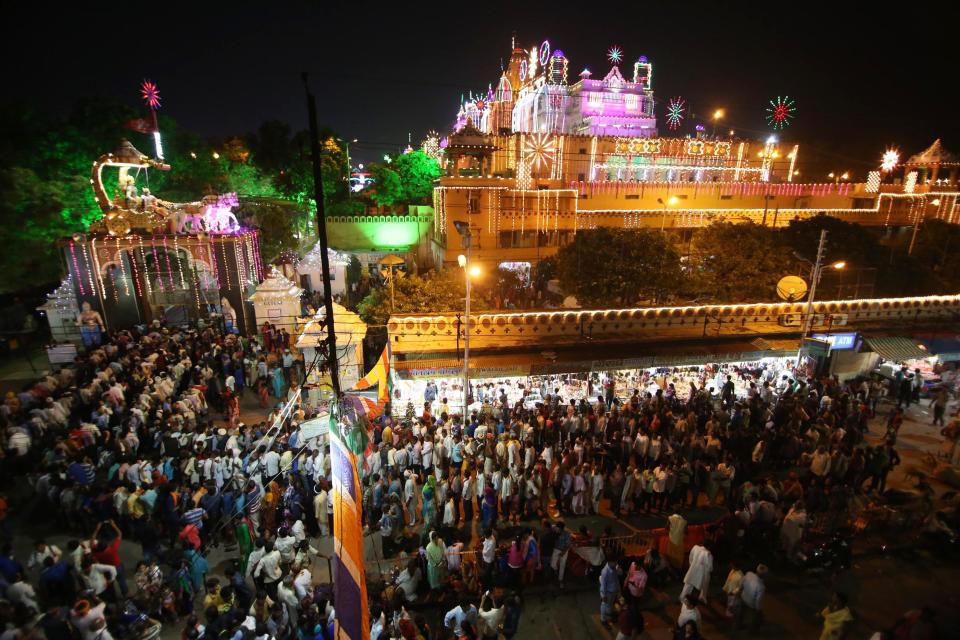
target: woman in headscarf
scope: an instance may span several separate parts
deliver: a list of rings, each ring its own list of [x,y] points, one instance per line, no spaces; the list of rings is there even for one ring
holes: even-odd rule
[[[422,512],[424,528],[425,532],[431,530],[436,524],[437,513],[436,498],[437,484],[435,476],[429,475],[422,491]]]
[[[442,541],[434,530],[429,533],[430,542],[426,545],[427,575],[431,589],[436,590],[441,588],[446,577],[447,569],[447,563],[444,555],[445,547],[443,540]]]

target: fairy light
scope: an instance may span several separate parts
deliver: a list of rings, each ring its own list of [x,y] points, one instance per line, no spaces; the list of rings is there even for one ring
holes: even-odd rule
[[[75,242],[71,241],[69,247],[74,268],[74,274],[76,275],[76,279],[80,295],[86,295],[83,285],[83,280],[79,268],[77,257],[76,255]]]
[[[164,236],[163,239],[164,256],[168,272],[168,279],[170,287],[170,291],[172,292],[176,291],[176,287],[173,278],[172,265],[170,260],[169,249],[166,236]]]
[[[131,265],[131,273],[133,278],[138,300],[143,300],[143,292],[140,280],[140,275],[136,255],[136,248],[131,244],[129,251],[129,257]]]
[[[206,244],[207,259],[210,264],[210,268],[218,288],[221,286],[216,256],[213,246],[212,240]]]
[[[143,265],[144,273],[145,290],[146,290],[148,296],[152,294],[152,284],[149,275],[148,260],[145,253],[142,236],[138,236],[138,241],[140,253],[141,264]]]
[[[263,279],[263,271],[262,258],[260,250],[259,237],[259,233],[255,231],[252,234],[254,245],[254,255],[256,260],[257,272],[257,277],[258,281]]]
[[[122,256],[120,245],[120,237],[115,237],[116,243],[117,259],[120,265],[121,277],[123,281],[125,289],[125,296],[130,298],[131,292],[125,268],[123,254]]]
[[[220,242],[221,248],[220,254],[221,253],[223,259],[225,279],[226,281],[226,288],[231,289],[230,271],[229,266],[226,259],[226,250],[223,246],[223,242]],[[216,247],[216,244],[213,246]]]
[[[238,277],[238,288],[242,290],[243,286],[243,270],[242,257],[237,243],[235,240],[232,245],[234,256],[236,272]]]
[[[93,271],[94,264],[92,262],[85,243],[82,246],[84,258],[84,261],[87,266],[88,275],[91,291],[92,294],[97,291],[95,284],[94,286]],[[96,269],[98,282],[100,285],[100,291],[102,291],[102,282],[101,275],[98,268]],[[95,239],[92,241],[94,244],[93,250],[95,251]]]
[[[151,240],[151,245],[158,281],[158,288],[160,292],[165,292],[165,287],[163,281],[162,272],[159,260],[159,257],[157,249],[156,236],[153,236]]]
[[[174,234],[174,250],[177,260],[178,268],[178,272],[181,283],[181,288],[186,289],[186,284],[183,272],[183,263],[180,252],[178,236]]]

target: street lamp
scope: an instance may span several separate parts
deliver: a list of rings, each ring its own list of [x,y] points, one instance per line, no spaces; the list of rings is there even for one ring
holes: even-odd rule
[[[826,240],[828,233],[824,228],[821,232],[816,260],[813,264],[809,294],[805,313],[803,318],[800,345],[797,357],[797,367],[799,368],[801,355],[803,348],[803,342],[811,326],[813,305],[815,298],[817,286],[820,280],[824,266],[823,261],[825,250]],[[825,266],[836,270],[840,270],[846,268],[846,261],[840,260]]]
[[[725,113],[724,109],[716,109],[713,114],[712,118],[713,122],[713,134],[716,138],[716,131],[717,123],[724,117]]]
[[[468,414],[469,399],[469,341],[470,331],[469,327],[470,317],[471,277],[474,273],[479,273],[479,267],[470,264],[470,253],[472,241],[471,229],[468,222],[454,221],[454,227],[461,237],[462,246],[467,253],[458,256],[458,264],[464,270],[465,284],[465,307],[463,327],[464,331],[464,359],[462,376],[463,396],[463,419],[465,428]]]
[[[664,200],[658,197],[657,202],[663,206],[663,212],[661,218],[661,232],[665,232],[665,220],[667,208],[668,206],[673,207],[679,202],[679,198],[675,196],[670,196],[665,204]]]

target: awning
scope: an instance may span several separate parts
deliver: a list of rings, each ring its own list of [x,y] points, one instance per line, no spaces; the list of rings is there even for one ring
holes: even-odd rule
[[[932,354],[918,346],[914,339],[900,336],[888,337],[868,337],[864,338],[865,346],[870,350],[875,352],[888,361],[901,362],[909,360],[930,358]]]

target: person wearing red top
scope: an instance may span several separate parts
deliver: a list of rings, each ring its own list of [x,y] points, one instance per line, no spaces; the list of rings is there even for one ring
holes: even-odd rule
[[[99,523],[93,533],[93,539],[97,541],[92,556],[95,562],[112,566],[116,568],[117,574],[117,583],[120,588],[122,596],[126,597],[128,593],[124,569],[119,553],[120,544],[122,539],[122,535],[120,529],[112,519],[107,522],[113,530],[116,536],[111,540],[99,540],[98,538],[103,522]]]

